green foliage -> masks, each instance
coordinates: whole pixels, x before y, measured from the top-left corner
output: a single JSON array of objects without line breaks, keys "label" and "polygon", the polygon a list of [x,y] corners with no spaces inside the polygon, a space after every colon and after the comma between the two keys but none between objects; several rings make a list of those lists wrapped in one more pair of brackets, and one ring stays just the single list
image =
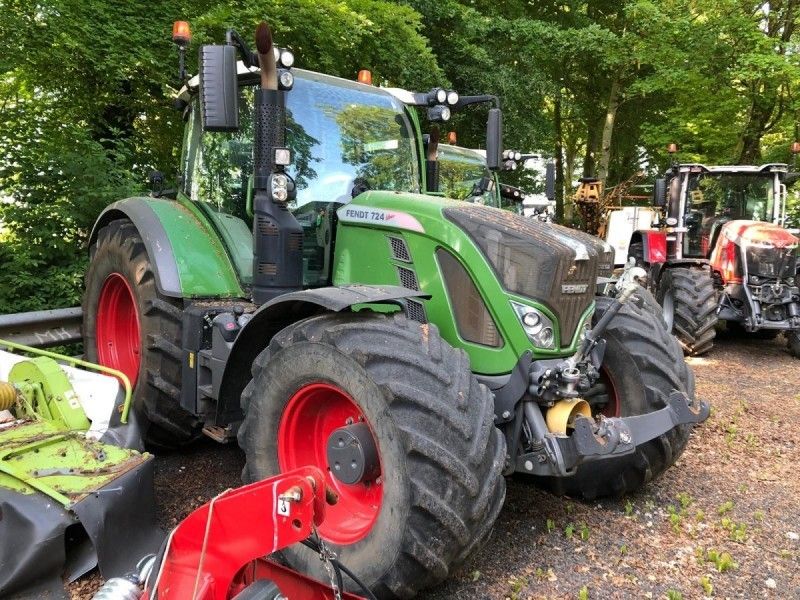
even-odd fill
[{"label": "green foliage", "polygon": [[[149,170],[175,173],[183,122],[170,103],[176,86],[176,51],[169,38],[173,19],[190,20],[195,36],[187,55],[188,70],[195,71],[198,44],[221,40],[227,27],[236,27],[248,40],[257,21],[268,19],[279,44],[295,51],[298,66],[353,79],[359,69],[370,68],[377,83],[421,90],[440,85],[457,89],[461,94],[496,93],[504,110],[505,146],[557,158],[560,206],[569,218],[569,203],[563,202],[578,174],[607,173],[611,185],[643,170],[652,175],[669,164],[664,145],[674,141],[681,145],[680,160],[708,163],[786,161],[798,114],[797,12],[793,3],[671,0],[566,0],[562,2],[490,2],[486,0],[211,0],[152,0],[146,6],[114,0],[4,0],[0,18],[0,261],[0,312],[77,304],[91,223],[107,203],[143,191]],[[486,109],[470,108],[455,116],[451,125],[465,147],[483,147]],[[788,212],[792,225],[800,225],[800,195],[791,192]],[[521,169],[508,176],[511,184],[533,185]]]},{"label": "green foliage", "polygon": [[0,17],[0,172],[0,313],[77,305],[80,300],[89,231],[99,212],[111,202],[144,191],[147,173],[155,168],[171,174],[177,165],[182,121],[171,100],[176,82],[177,55],[169,36],[173,19],[189,19],[195,30],[194,41],[186,55],[190,71],[195,69],[197,43],[222,40],[227,27],[236,27],[249,39],[256,23],[266,17],[272,24],[277,41],[295,51],[298,66],[352,78],[360,68],[370,68],[383,83],[426,89],[445,80],[425,37],[420,15],[411,9],[382,0],[299,1],[291,2],[153,0],[144,11],[138,4],[104,0],[46,0],[34,4],[23,0],[5,0]]}]

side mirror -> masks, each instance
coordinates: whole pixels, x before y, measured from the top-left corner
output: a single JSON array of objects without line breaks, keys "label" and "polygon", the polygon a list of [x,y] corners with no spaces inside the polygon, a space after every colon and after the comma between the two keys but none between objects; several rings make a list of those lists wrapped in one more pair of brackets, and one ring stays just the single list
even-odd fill
[{"label": "side mirror", "polygon": [[491,170],[499,170],[502,165],[502,111],[497,108],[493,108],[488,111],[486,139],[486,159],[487,167]]},{"label": "side mirror", "polygon": [[658,207],[662,207],[666,205],[667,195],[666,178],[659,178],[655,180],[653,191],[653,195],[652,202],[653,206]]},{"label": "side mirror", "polygon": [[551,161],[546,164],[545,173],[545,197],[551,202],[555,200],[555,163]]},{"label": "side mirror", "polygon": [[238,85],[236,55],[236,48],[231,45],[202,45],[199,52],[199,70],[200,102],[203,130],[228,132],[238,130],[239,126],[238,103]]}]

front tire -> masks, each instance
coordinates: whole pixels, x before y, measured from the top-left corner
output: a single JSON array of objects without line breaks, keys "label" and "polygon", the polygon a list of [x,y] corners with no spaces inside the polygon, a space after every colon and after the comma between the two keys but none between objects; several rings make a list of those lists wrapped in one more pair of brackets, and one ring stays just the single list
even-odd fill
[{"label": "front tire", "polygon": [[658,286],[656,297],[662,308],[665,322],[682,346],[687,356],[698,356],[706,353],[712,349],[716,335],[717,313],[717,299],[713,281],[708,271],[702,269],[677,267],[667,269],[661,277]]},{"label": "front tire", "polygon": [[[675,390],[684,391],[693,402],[695,390],[693,373],[685,363],[680,346],[646,306],[641,308],[633,302],[627,302],[609,324],[604,335],[607,343],[602,369],[602,378],[584,397],[590,404],[594,415],[629,417],[649,413],[664,407],[670,393]],[[691,425],[682,425],[674,428],[665,434],[638,446],[633,454],[591,462],[579,466],[574,476],[563,478],[546,478],[547,486],[555,492],[589,500],[603,496],[620,496],[637,490],[663,473],[679,458],[686,446],[691,429]],[[614,300],[600,296],[597,300],[595,323]]]},{"label": "front tire", "polygon": [[796,358],[800,358],[800,331],[796,330],[788,332],[786,335],[787,339],[787,347],[789,351],[790,355]]},{"label": "front tire", "polygon": [[85,277],[86,290],[83,301],[85,350],[88,360],[122,371],[127,375],[133,387],[133,407],[147,422],[143,437],[148,444],[159,447],[173,447],[190,442],[198,436],[200,425],[198,420],[180,405],[182,354],[181,347],[182,313],[179,303],[160,294],[156,288],[153,268],[141,236],[133,223],[125,218],[111,222],[99,231],[96,242],[90,250],[90,264]]},{"label": "front tire", "polygon": [[[447,577],[452,568],[465,560],[488,536],[504,500],[505,484],[502,474],[506,451],[504,438],[493,423],[493,400],[489,390],[472,376],[467,355],[444,342],[433,325],[368,313],[322,315],[306,319],[279,332],[253,364],[253,378],[241,396],[245,417],[239,432],[239,443],[246,453],[245,481],[256,481],[303,464],[315,464],[327,474],[327,483],[339,493],[340,502],[328,509],[326,519],[319,529],[320,537],[337,552],[339,559],[381,598],[407,598]],[[332,473],[324,450],[334,431],[355,424],[367,423],[379,457],[378,471],[355,483],[346,483]],[[322,579],[326,576],[317,554],[302,546],[283,550],[284,559],[294,568]]]}]

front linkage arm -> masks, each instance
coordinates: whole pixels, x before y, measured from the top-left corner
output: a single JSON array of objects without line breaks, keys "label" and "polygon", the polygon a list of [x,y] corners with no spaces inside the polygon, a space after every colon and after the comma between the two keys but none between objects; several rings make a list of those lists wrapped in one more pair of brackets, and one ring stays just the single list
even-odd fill
[{"label": "front linkage arm", "polygon": [[[574,473],[579,464],[633,453],[637,446],[665,434],[676,426],[703,422],[708,417],[710,408],[707,402],[700,401],[697,408],[690,406],[688,397],[682,392],[675,391],[669,396],[667,405],[662,409],[647,414],[622,418],[603,418],[598,424],[586,417],[578,416],[575,420],[573,433],[569,436],[559,436],[545,431],[540,449],[518,456],[515,467],[516,471],[545,476],[568,476]],[[529,413],[537,413],[544,426],[544,421],[538,408],[529,402],[525,406],[525,416],[530,420]]]}]

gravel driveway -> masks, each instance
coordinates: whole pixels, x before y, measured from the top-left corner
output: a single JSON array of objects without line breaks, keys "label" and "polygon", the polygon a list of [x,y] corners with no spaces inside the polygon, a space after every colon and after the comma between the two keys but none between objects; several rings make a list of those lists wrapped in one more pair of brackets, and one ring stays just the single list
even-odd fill
[{"label": "gravel driveway", "polygon": [[[695,430],[684,456],[667,474],[640,493],[624,499],[589,504],[549,495],[524,478],[509,479],[506,504],[488,544],[444,585],[423,596],[432,600],[494,598],[669,598],[800,598],[800,477],[797,472],[800,453],[800,362],[786,354],[784,340],[765,341],[722,335],[709,357],[688,360],[696,373],[698,395],[714,405],[709,420]],[[238,485],[243,459],[237,447],[208,443],[157,458],[156,484],[161,523],[166,529],[218,491]],[[72,586],[73,598],[90,598],[100,579],[92,574]]]}]

